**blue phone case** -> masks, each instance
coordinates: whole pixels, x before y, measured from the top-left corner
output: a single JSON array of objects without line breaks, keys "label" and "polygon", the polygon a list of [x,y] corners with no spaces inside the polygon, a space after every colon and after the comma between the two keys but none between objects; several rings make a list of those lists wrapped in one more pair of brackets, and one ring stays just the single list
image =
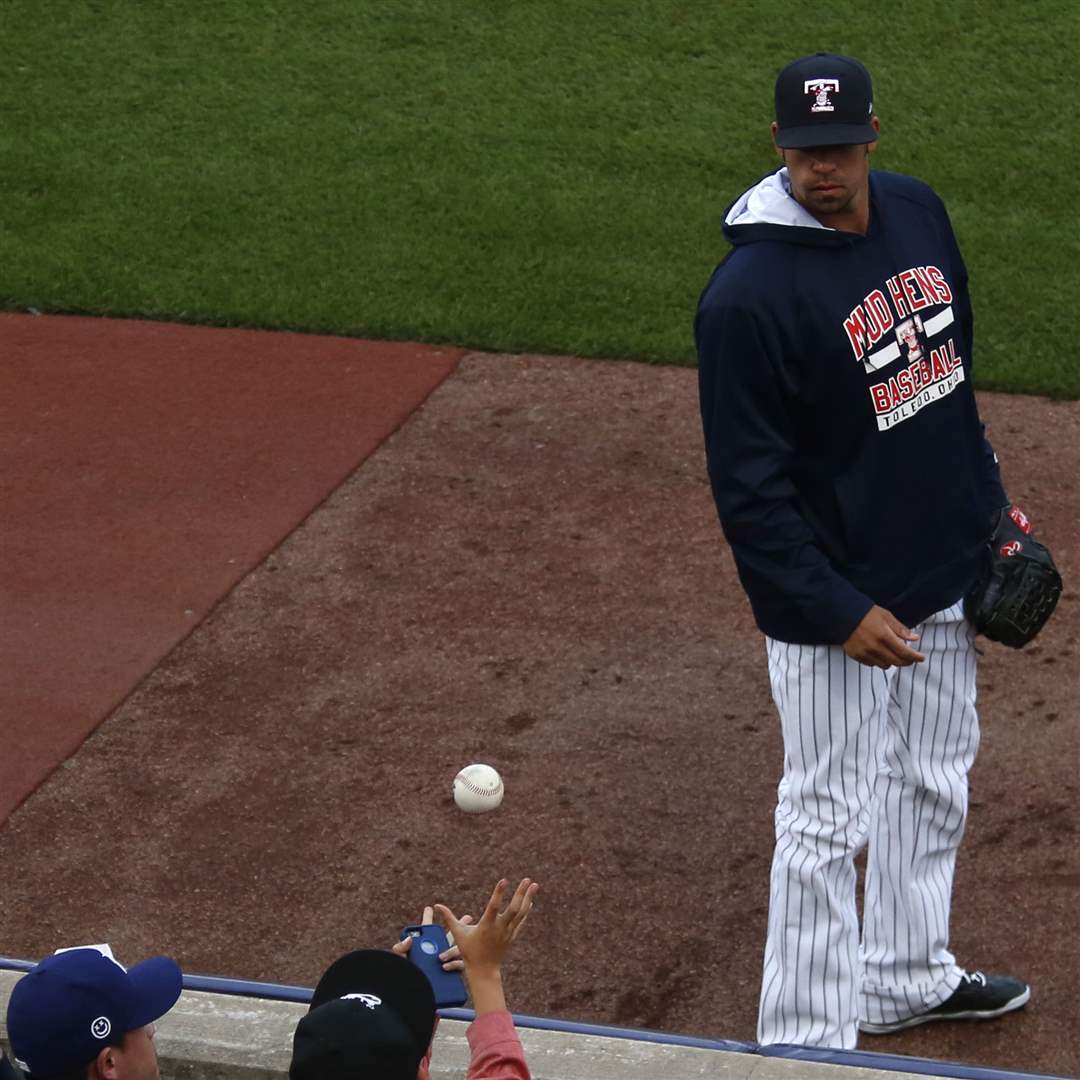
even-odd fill
[{"label": "blue phone case", "polygon": [[448,972],[443,969],[438,955],[451,947],[445,930],[436,924],[406,926],[401,932],[400,938],[413,937],[413,943],[407,955],[409,959],[424,972],[433,987],[437,1008],[456,1007],[464,1005],[468,999],[467,989],[461,972],[457,971]]}]

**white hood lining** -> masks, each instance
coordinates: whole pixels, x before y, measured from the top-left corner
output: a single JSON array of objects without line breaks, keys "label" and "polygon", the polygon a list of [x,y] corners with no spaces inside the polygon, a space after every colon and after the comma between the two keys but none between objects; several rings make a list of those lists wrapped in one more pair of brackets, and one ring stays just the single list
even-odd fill
[{"label": "white hood lining", "polygon": [[768,224],[822,229],[826,231],[837,231],[822,224],[798,203],[790,194],[790,184],[787,167],[784,166],[744,193],[732,206],[725,219],[725,225],[730,227],[757,224]]}]

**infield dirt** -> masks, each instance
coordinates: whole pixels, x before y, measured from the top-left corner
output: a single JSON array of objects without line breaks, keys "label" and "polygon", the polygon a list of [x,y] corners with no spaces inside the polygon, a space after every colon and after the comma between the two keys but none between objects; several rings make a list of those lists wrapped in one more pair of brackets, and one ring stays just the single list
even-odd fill
[{"label": "infield dirt", "polygon": [[[511,961],[507,986],[514,1011],[752,1041],[780,748],[762,646],[718,527],[705,477],[693,370],[559,357],[493,355],[403,346],[389,360],[378,344],[309,338],[271,347],[269,334],[3,315],[5,499],[5,590],[2,787],[11,804],[39,784],[0,828],[0,953],[34,959],[61,945],[110,940],[122,960],[167,951],[190,972],[312,985],[329,960],[351,947],[389,945],[432,899],[476,914],[497,877],[535,876],[543,888]],[[1079,876],[1076,690],[1080,405],[986,394],[979,399],[1011,496],[1027,509],[1062,569],[1067,591],[1046,632],[1021,653],[987,644],[979,678],[983,744],[972,777],[972,811],[957,873],[952,945],[964,964],[1028,977],[1034,996],[1023,1012],[986,1025],[938,1024],[862,1043],[864,1049],[1078,1076],[1075,905]],[[503,806],[487,815],[460,814],[450,796],[456,770],[475,759],[496,765],[507,784]],[[204,363],[210,334],[218,361]]]}]

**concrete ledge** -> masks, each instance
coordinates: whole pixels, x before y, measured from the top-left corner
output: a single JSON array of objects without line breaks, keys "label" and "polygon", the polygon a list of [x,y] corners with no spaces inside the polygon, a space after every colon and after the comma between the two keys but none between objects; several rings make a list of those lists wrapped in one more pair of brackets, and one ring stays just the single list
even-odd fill
[{"label": "concrete ledge", "polygon": [[[522,1028],[520,1033],[534,1080],[766,1080],[916,1080],[915,1074],[787,1060],[725,1051],[655,1044],[643,1041]],[[176,1006],[158,1025],[157,1043],[162,1080],[281,1080],[287,1076],[294,1027],[307,1008],[303,1005],[223,994],[185,991]],[[465,1080],[469,1057],[464,1022],[443,1019],[438,1026],[432,1061],[432,1080]],[[21,973],[0,969],[0,1036],[7,1049],[7,1032],[3,1022],[10,992]]]}]

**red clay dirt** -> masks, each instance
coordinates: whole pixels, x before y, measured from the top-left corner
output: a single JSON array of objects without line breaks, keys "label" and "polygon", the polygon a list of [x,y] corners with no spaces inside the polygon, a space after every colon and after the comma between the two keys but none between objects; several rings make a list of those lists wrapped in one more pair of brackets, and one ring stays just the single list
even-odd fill
[{"label": "red clay dirt", "polygon": [[298,335],[88,319],[2,314],[0,320],[0,492],[4,518],[0,583],[4,612],[0,627],[0,707],[5,745],[0,756],[0,821],[15,807],[49,771],[75,751],[89,733],[206,614],[368,456],[455,367],[463,351]]},{"label": "red clay dirt", "polygon": [[[286,519],[264,532],[250,571],[159,663],[140,681],[132,666],[125,699],[83,746],[0,826],[0,952],[33,959],[63,944],[110,940],[123,960],[165,950],[189,971],[311,985],[330,958],[351,947],[386,944],[434,898],[475,913],[498,876],[533,875],[543,884],[538,906],[512,958],[507,985],[515,1011],[752,1041],[766,906],[773,798],[782,759],[763,651],[714,516],[703,467],[694,371],[627,363],[473,354],[354,472],[294,530]],[[952,942],[963,963],[1029,977],[1034,1000],[1022,1013],[986,1025],[940,1024],[863,1042],[864,1049],[1080,1077],[1075,980],[1080,952],[1073,926],[1080,867],[1076,803],[1077,476],[1080,406],[985,394],[979,399],[1011,494],[1029,510],[1067,580],[1061,607],[1038,643],[1018,653],[988,644],[980,676],[983,746],[972,776],[972,814],[957,873]],[[240,435],[230,452],[204,464],[197,484],[156,487],[158,517],[182,494],[187,519],[228,527],[241,474],[252,528],[278,487],[260,475],[288,452],[245,455]],[[155,545],[121,546],[138,529],[117,529],[111,576],[139,573],[176,586],[147,605],[188,607],[191,592],[222,596],[215,560],[160,561]],[[264,354],[250,358],[248,392],[201,396],[203,424],[231,430],[252,410],[260,433],[288,432],[293,393],[269,398]],[[43,396],[30,386],[13,416],[36,415],[62,394],[73,444],[17,480],[47,508],[93,431],[62,384]],[[449,796],[454,772],[473,759],[494,763],[508,784],[504,806],[488,816],[461,815]],[[116,512],[161,440],[147,437],[141,455],[99,460],[98,498],[81,500],[90,520]],[[20,516],[18,543],[67,576],[74,555],[50,522]],[[113,357],[138,326],[85,323],[90,342],[70,346],[55,376],[107,347]],[[99,670],[112,688],[138,631],[125,626],[101,638]],[[341,431],[315,421],[300,440],[310,461],[340,450]],[[19,624],[37,617],[30,585],[37,581],[43,610],[58,601],[45,572],[28,579]],[[216,369],[189,355],[182,384],[190,392]],[[29,700],[15,719],[36,731],[41,707]],[[50,684],[72,679],[60,649]],[[114,395],[111,415],[122,430],[125,395]],[[55,620],[93,620],[93,605]]]}]

